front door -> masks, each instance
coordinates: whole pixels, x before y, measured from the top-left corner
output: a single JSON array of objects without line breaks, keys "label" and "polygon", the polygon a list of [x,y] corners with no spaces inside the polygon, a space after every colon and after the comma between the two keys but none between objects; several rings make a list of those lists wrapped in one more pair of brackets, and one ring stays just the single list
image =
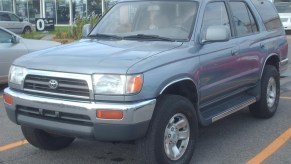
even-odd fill
[{"label": "front door", "polygon": [[18,34],[21,34],[23,31],[23,22],[21,22],[19,18],[13,14],[10,14],[9,12],[10,22],[11,20],[10,24],[11,22],[11,28],[13,28],[13,31]]},{"label": "front door", "polygon": [[[201,48],[199,52],[200,58],[200,69],[199,73],[200,79],[199,85],[200,95],[200,103],[201,107],[221,98],[226,96],[230,93],[233,92],[239,88],[239,84],[236,84],[238,78],[237,75],[239,75],[241,71],[239,64],[239,58],[238,54],[240,50],[240,48],[232,34],[231,40],[224,42],[219,42],[205,43]],[[231,30],[232,28],[230,24],[230,21],[226,7],[226,3],[223,1],[219,2],[215,1],[207,4],[204,14],[201,29],[201,34],[203,34],[207,28],[207,27],[217,25],[223,25],[227,27]]]}]

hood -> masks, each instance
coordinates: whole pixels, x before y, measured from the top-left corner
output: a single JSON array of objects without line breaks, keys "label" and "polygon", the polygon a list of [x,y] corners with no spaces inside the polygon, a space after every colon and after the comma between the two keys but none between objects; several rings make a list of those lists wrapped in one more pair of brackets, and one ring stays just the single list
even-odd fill
[{"label": "hood", "polygon": [[81,40],[81,41],[66,45],[56,47],[32,53],[24,56],[16,60],[13,64],[17,65],[32,69],[45,70],[63,72],[69,72],[85,74],[101,73],[122,74],[126,74],[127,70],[133,65],[138,62],[154,55],[177,47],[183,43],[175,42],[149,41],[131,41],[127,40],[109,41],[99,41],[91,39]]},{"label": "hood", "polygon": [[56,46],[61,45],[61,43],[52,41],[42,40],[37,40],[27,39],[21,38],[20,42],[24,43],[27,48],[29,52],[31,52],[43,49],[50,48]]}]

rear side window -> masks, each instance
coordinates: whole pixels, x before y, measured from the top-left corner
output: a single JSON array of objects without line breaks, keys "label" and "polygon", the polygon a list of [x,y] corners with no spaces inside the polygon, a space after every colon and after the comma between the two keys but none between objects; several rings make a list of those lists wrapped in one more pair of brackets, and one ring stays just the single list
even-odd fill
[{"label": "rear side window", "polygon": [[253,2],[261,17],[262,18],[266,28],[268,31],[276,29],[282,28],[281,22],[278,14],[275,8],[271,2],[263,0],[253,0]]},{"label": "rear side window", "polygon": [[233,19],[236,28],[236,32],[237,36],[244,36],[249,35],[258,31],[258,29],[253,16],[244,2],[230,2],[230,7],[232,11]]},{"label": "rear side window", "polygon": [[10,21],[11,20],[8,14],[6,13],[0,13],[0,21]]}]

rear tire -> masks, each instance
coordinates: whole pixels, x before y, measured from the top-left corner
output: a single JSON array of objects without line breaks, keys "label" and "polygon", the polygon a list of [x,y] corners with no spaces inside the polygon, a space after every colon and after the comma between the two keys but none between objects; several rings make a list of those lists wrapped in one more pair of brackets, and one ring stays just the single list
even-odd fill
[{"label": "rear tire", "polygon": [[141,163],[152,164],[184,164],[189,163],[193,155],[195,147],[198,134],[198,123],[195,110],[192,103],[187,99],[181,96],[171,95],[163,95],[158,98],[154,114],[147,133],[145,137],[137,141],[138,152],[138,156]]},{"label": "rear tire", "polygon": [[46,132],[42,130],[37,129],[25,126],[21,126],[22,131],[24,136],[30,144],[38,148],[46,150],[57,150],[62,149],[68,146],[73,142],[75,138],[68,137],[62,136],[57,135]]},{"label": "rear tire", "polygon": [[280,91],[280,76],[277,70],[274,66],[268,65],[266,65],[263,74],[261,84],[261,97],[259,101],[249,107],[250,111],[255,117],[264,118],[268,118],[272,117],[275,113],[277,109],[279,101]]}]

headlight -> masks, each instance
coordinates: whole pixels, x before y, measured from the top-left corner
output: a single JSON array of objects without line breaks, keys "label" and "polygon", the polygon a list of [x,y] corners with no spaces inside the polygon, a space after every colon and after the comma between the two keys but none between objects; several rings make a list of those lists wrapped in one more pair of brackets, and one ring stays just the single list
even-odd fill
[{"label": "headlight", "polygon": [[11,66],[9,73],[9,82],[16,84],[20,84],[18,85],[22,84],[27,73],[26,68],[15,66]]},{"label": "headlight", "polygon": [[116,95],[133,94],[138,92],[140,91],[142,87],[143,79],[142,75],[133,75],[129,76],[123,75],[114,75],[98,74],[94,74],[93,77],[94,94]]}]

